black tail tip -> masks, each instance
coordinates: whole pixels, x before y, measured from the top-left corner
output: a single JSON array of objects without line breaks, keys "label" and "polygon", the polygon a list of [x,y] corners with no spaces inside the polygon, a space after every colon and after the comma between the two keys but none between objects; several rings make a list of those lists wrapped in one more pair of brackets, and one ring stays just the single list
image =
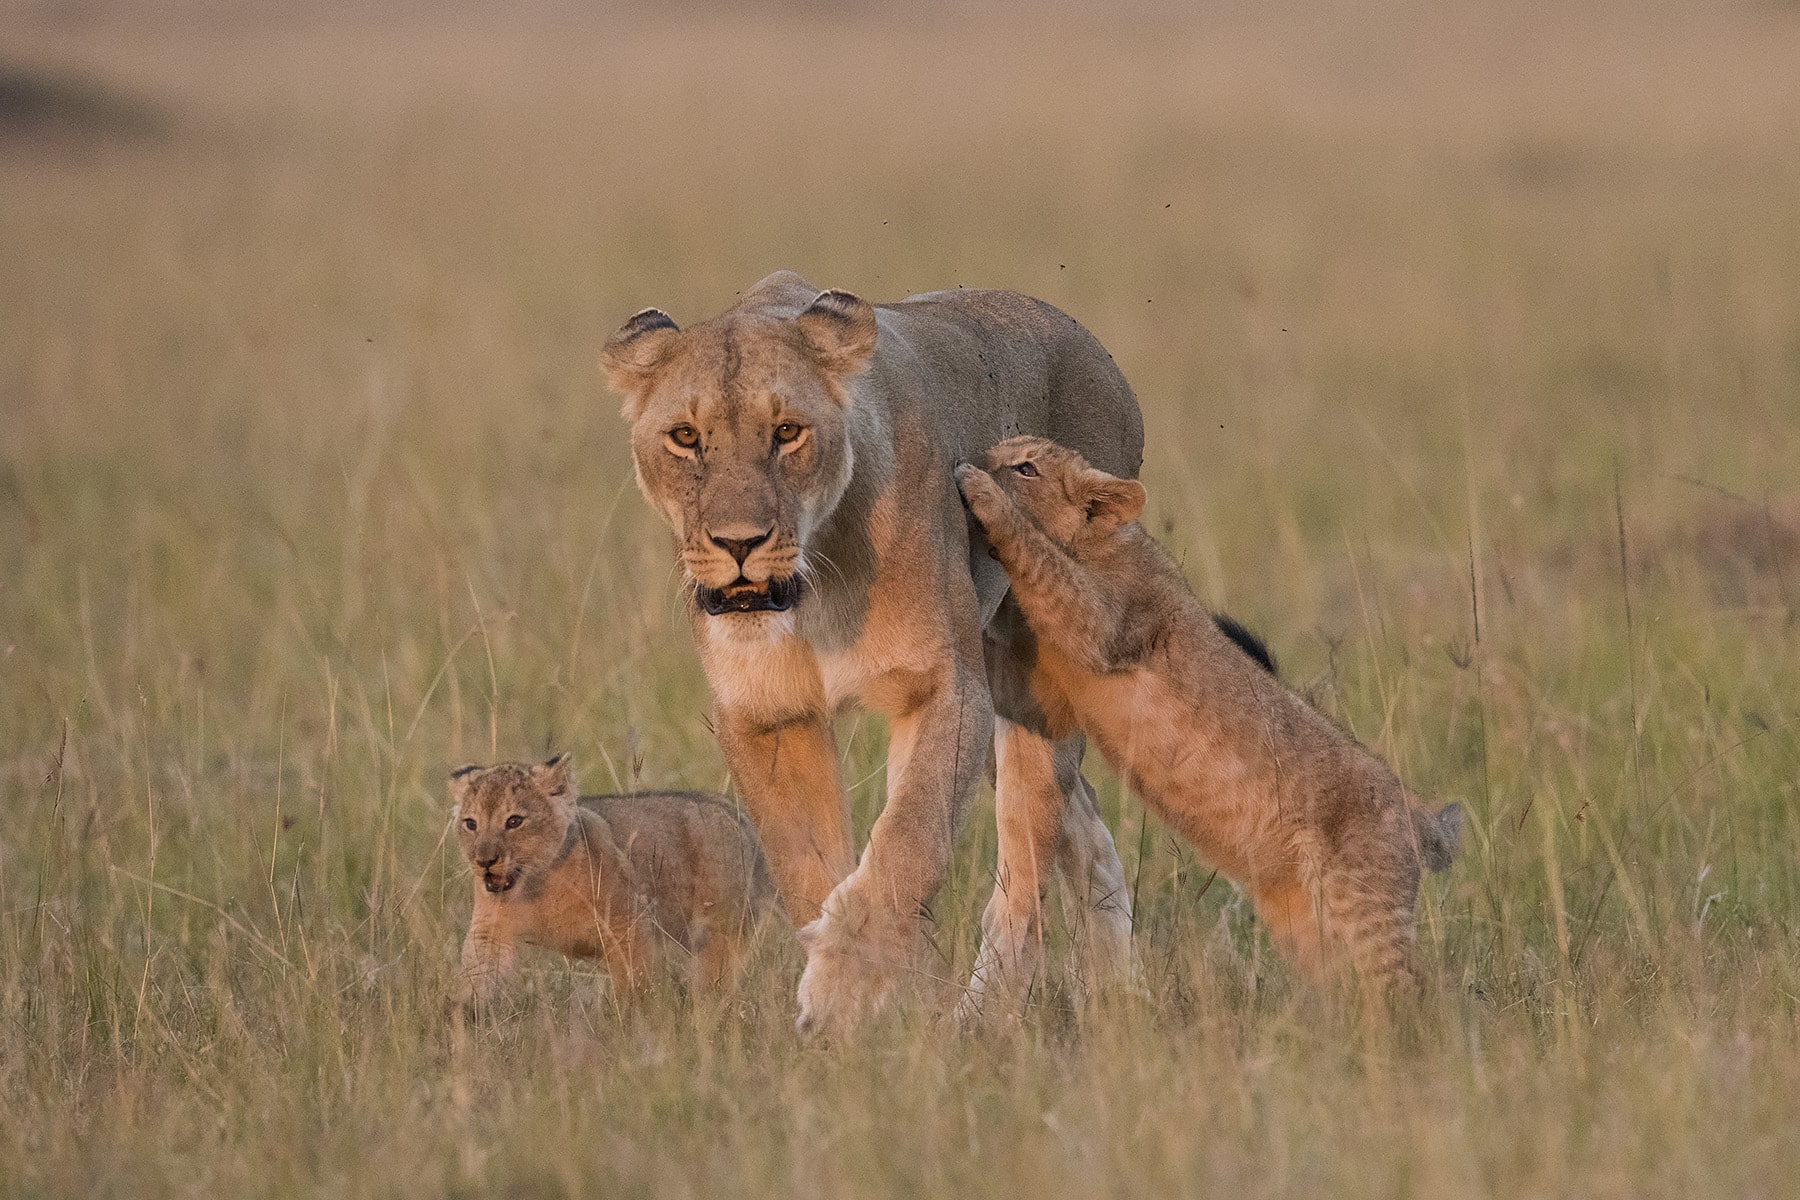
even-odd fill
[{"label": "black tail tip", "polygon": [[1263,640],[1237,620],[1224,613],[1213,613],[1212,617],[1219,630],[1248,656],[1271,675],[1279,675],[1277,663]]}]

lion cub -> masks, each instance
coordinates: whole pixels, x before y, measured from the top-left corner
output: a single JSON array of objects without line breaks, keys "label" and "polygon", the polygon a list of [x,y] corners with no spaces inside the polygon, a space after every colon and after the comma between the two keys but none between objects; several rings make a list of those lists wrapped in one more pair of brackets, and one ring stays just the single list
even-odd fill
[{"label": "lion cub", "polygon": [[1455,803],[1436,813],[1422,809],[1384,762],[1295,695],[1228,635],[1194,597],[1176,563],[1136,522],[1146,500],[1143,485],[1092,469],[1080,455],[1041,438],[1013,438],[990,449],[982,465],[957,468],[958,485],[1011,581],[1012,591],[1039,643],[1039,670],[1048,685],[1040,698],[1057,737],[1079,724],[1154,809],[1247,893],[1278,947],[1308,974],[1323,977],[1346,958],[1372,989],[1419,983],[1413,913],[1421,869],[1444,870],[1455,853],[1463,814]]},{"label": "lion cub", "polygon": [[754,831],[727,800],[716,796],[669,792],[579,797],[570,756],[564,753],[544,763],[460,767],[449,775],[460,846],[475,875],[474,910],[462,952],[462,995],[465,1000],[483,999],[511,968],[519,942],[536,944],[575,958],[602,959],[622,1001],[643,988],[657,943],[671,943],[693,954],[699,982],[713,987],[733,979],[745,939],[776,902],[772,879]]}]

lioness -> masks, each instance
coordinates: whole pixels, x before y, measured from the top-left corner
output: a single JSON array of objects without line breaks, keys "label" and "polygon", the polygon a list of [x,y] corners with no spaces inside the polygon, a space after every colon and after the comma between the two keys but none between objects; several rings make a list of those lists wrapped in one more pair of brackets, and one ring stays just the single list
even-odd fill
[{"label": "lioness", "polygon": [[[762,280],[725,313],[685,331],[656,308],[635,315],[607,341],[601,366],[624,401],[640,490],[674,530],[695,638],[712,691],[719,744],[766,847],[785,906],[803,929],[809,959],[799,986],[801,1030],[846,1025],[885,1002],[921,945],[921,913],[942,882],[957,831],[994,746],[1000,859],[972,987],[977,993],[1007,978],[1029,978],[1039,956],[1041,898],[1053,863],[1063,869],[1086,912],[1092,952],[1107,971],[1130,965],[1130,906],[1118,857],[1079,768],[1083,746],[1078,732],[1053,743],[1034,700],[1031,635],[1005,597],[1007,579],[971,532],[950,477],[953,464],[1021,431],[1055,437],[1123,476],[1137,471],[1144,437],[1136,399],[1104,348],[1071,317],[1027,297],[999,291],[945,291],[878,306],[783,271]],[[856,702],[889,717],[888,798],[859,863],[854,856],[831,723],[835,711]]]},{"label": "lioness", "polygon": [[1363,980],[1377,991],[1418,979],[1413,918],[1421,867],[1444,869],[1454,854],[1462,821],[1459,804],[1434,813],[1422,810],[1385,763],[1286,688],[1235,633],[1221,626],[1195,599],[1175,561],[1136,522],[1146,500],[1143,485],[1090,467],[1080,454],[1036,437],[1008,439],[956,473],[960,489],[1012,581],[1012,592],[1039,640],[1041,676],[1055,685],[1040,697],[1055,732],[1081,726],[1156,811],[1251,897],[1274,942],[1299,966],[1319,976],[1346,956]]},{"label": "lioness", "polygon": [[698,983],[714,987],[734,978],[744,941],[775,902],[773,882],[754,833],[729,802],[718,796],[668,792],[578,797],[571,757],[564,753],[544,763],[461,766],[449,776],[459,842],[475,876],[474,909],[462,952],[462,995],[467,1001],[486,997],[511,968],[519,942],[533,943],[575,958],[603,960],[620,1000],[628,1000],[650,979],[649,966],[660,941],[691,953]]}]

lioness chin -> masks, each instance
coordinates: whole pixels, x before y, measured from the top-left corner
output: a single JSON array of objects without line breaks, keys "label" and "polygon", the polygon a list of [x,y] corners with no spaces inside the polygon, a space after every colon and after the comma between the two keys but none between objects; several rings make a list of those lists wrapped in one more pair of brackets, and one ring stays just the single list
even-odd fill
[{"label": "lioness chin", "polygon": [[1434,813],[1421,809],[1386,764],[1282,685],[1239,634],[1221,626],[1195,599],[1175,562],[1136,522],[1146,500],[1143,485],[1090,467],[1080,454],[1037,437],[1005,440],[956,473],[962,493],[1011,580],[1014,595],[1039,642],[1043,676],[1055,685],[1043,698],[1055,729],[1082,727],[1154,810],[1249,895],[1276,944],[1298,966],[1319,977],[1346,960],[1374,990],[1418,982],[1413,918],[1421,867],[1444,869],[1454,855],[1462,817],[1458,804]]}]

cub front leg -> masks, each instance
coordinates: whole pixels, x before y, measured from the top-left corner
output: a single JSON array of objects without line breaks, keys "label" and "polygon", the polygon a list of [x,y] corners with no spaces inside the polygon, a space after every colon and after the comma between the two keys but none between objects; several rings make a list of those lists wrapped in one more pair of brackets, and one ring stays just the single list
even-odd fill
[{"label": "cub front leg", "polygon": [[1090,574],[1028,517],[986,471],[966,463],[955,470],[958,486],[1008,575],[1010,591],[1033,631],[1092,673],[1105,673],[1113,667],[1107,653],[1118,628],[1118,616]]},{"label": "cub front leg", "polygon": [[516,960],[517,935],[496,904],[486,904],[478,891],[475,907],[462,949],[457,998],[463,1005],[471,1005],[491,998],[498,986],[513,970]]}]

